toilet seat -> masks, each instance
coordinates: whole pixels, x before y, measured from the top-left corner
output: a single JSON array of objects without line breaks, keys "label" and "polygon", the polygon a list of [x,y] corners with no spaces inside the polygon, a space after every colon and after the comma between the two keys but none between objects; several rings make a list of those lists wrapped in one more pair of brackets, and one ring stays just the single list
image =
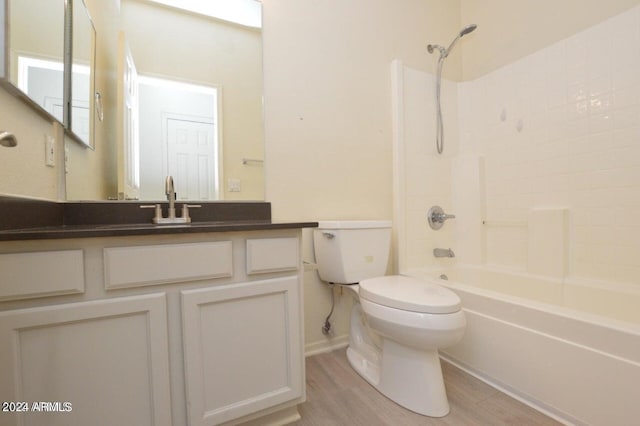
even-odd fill
[{"label": "toilet seat", "polygon": [[437,284],[411,277],[395,275],[378,277],[362,280],[359,284],[359,294],[360,298],[385,306],[402,310],[424,313],[439,314],[447,314],[456,312],[461,309],[461,301],[457,294],[450,290]]}]

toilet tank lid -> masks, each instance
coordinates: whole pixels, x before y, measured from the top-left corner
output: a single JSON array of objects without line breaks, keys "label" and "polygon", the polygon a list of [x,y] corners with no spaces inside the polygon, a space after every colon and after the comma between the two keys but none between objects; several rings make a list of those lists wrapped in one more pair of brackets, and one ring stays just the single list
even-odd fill
[{"label": "toilet tank lid", "polygon": [[361,229],[384,228],[391,228],[393,222],[389,220],[342,220],[338,221],[318,221],[318,229]]}]

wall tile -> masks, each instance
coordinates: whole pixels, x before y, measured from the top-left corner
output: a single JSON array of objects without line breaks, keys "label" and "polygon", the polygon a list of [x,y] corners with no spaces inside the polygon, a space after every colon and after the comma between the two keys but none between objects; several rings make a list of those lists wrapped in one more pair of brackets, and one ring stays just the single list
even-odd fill
[{"label": "wall tile", "polygon": [[[617,229],[633,230],[638,216],[632,207],[638,204],[640,180],[640,6],[472,82],[468,82],[464,92],[473,108],[458,112],[470,128],[466,130],[487,142],[483,153],[486,158],[486,216],[495,222],[521,220],[529,208],[567,205],[570,210],[570,270],[573,275],[591,278],[629,281],[640,284],[640,256],[621,254],[637,250],[635,246],[611,250],[620,234]],[[525,269],[522,241],[526,238],[511,229],[491,228],[487,233],[485,250],[487,262]],[[478,110],[481,105],[480,92],[493,94],[487,108]],[[465,114],[488,114],[486,121],[465,118]],[[524,124],[521,133],[516,130],[519,119]],[[624,271],[610,272],[620,265],[626,265]],[[612,211],[618,211],[615,220],[610,219]]]},{"label": "wall tile", "polygon": [[[459,84],[447,82],[445,98],[452,98],[445,112],[450,157],[435,156],[432,148],[423,144],[435,130],[435,121],[424,120],[424,114],[434,114],[432,103],[432,76],[422,73],[423,82],[405,89],[405,93],[415,93],[419,111],[414,111],[405,124],[409,126],[406,152],[407,206],[411,213],[408,223],[419,228],[431,202],[455,211],[460,206],[472,211],[461,215],[459,229],[452,233],[455,223],[443,233],[432,233],[422,228],[407,236],[411,262],[415,266],[438,263],[429,252],[434,244],[453,248],[461,262],[480,261],[526,271],[528,242],[525,224],[530,210],[537,208],[567,208],[569,212],[569,275],[606,281],[618,281],[640,285],[640,117],[640,10],[639,6],[475,80]],[[483,174],[471,166],[474,157],[484,157]],[[476,214],[492,223],[486,226],[472,219]],[[458,162],[456,155],[468,156]]]}]

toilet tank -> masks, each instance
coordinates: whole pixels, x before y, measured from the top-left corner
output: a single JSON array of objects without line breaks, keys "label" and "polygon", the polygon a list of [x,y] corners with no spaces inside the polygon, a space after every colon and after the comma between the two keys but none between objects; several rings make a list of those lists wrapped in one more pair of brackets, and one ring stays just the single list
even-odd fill
[{"label": "toilet tank", "polygon": [[314,247],[319,276],[324,281],[342,284],[350,284],[359,282],[364,279],[385,275],[389,256],[391,237],[391,221],[320,221],[318,228],[314,229],[313,234]]}]

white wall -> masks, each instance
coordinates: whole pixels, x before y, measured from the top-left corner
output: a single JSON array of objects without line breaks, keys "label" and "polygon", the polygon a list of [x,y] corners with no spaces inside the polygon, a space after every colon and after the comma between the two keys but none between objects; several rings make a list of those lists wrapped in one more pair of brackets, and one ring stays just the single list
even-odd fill
[{"label": "white wall", "polygon": [[[441,206],[445,212],[464,216],[464,212],[454,209],[452,195],[452,166],[458,152],[458,110],[457,83],[442,79],[441,96],[444,130],[443,155],[437,155],[436,142],[435,76],[429,73],[411,68],[400,62],[395,64],[396,72],[392,79],[396,96],[394,103],[402,106],[394,123],[399,139],[395,141],[397,162],[403,166],[398,168],[397,175],[396,199],[401,198],[395,218],[395,225],[399,235],[396,248],[398,259],[398,270],[404,271],[437,263],[432,254],[434,248],[452,248],[454,227],[452,221],[447,222],[440,230],[433,230],[428,226],[427,213],[432,206]],[[453,252],[458,253],[458,246]],[[439,261],[452,262],[448,259]]]},{"label": "white wall", "polygon": [[[491,223],[484,228],[486,263],[524,270],[531,269],[532,209],[568,209],[568,276],[637,285],[640,280],[640,226],[637,221],[640,206],[640,5],[475,80],[461,85],[460,95],[462,130],[461,149],[484,155],[485,174],[468,177],[482,180],[486,192],[484,217]],[[463,237],[457,244],[466,245]]]},{"label": "white wall", "polygon": [[[457,215],[449,241],[457,255],[457,262],[497,266],[526,272],[599,281],[606,289],[637,285],[640,280],[640,227],[636,221],[640,209],[640,5],[469,82],[458,83],[458,147],[453,157],[434,160],[438,165],[427,168],[415,161],[423,143],[421,134],[429,127],[410,116],[429,107],[404,100],[409,131],[405,129],[406,156],[402,167],[408,188],[415,180],[432,181],[432,170],[450,166],[452,212]],[[428,240],[446,246],[446,234],[427,234],[422,225],[408,221],[408,229],[401,241],[407,252],[403,269],[433,264],[433,259],[419,259],[426,254],[420,243],[425,231]],[[433,77],[415,70],[405,70],[418,80],[405,79],[405,93],[420,93]],[[401,200],[408,214],[425,208],[424,201],[434,190],[425,190],[421,197],[406,196]],[[555,249],[564,244],[566,248],[557,250],[556,257],[542,261],[534,256]],[[556,217],[539,229],[541,209]],[[539,243],[553,241],[558,242],[541,251]]]}]

